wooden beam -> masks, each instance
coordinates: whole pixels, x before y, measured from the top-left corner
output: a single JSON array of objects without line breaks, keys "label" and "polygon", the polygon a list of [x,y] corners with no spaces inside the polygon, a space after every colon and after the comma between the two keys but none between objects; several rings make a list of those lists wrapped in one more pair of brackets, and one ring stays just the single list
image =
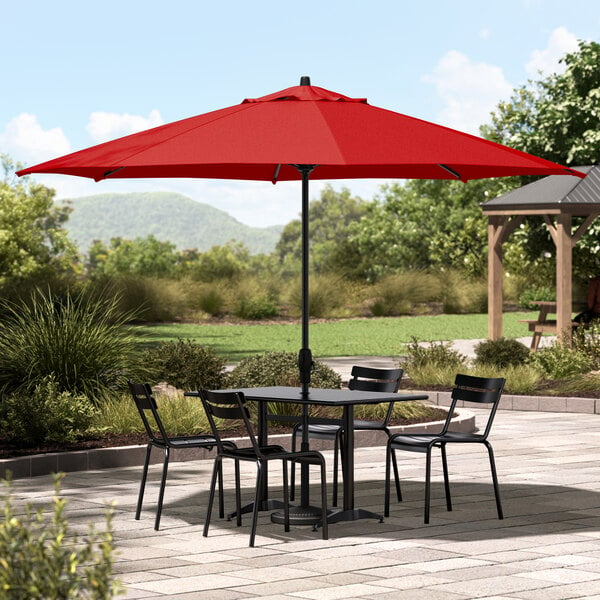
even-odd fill
[{"label": "wooden beam", "polygon": [[572,252],[573,242],[571,233],[572,227],[572,215],[563,213],[556,218],[556,235],[555,239],[556,247],[556,260],[557,320],[557,333],[559,340],[570,346],[572,339],[571,321],[572,305]]}]

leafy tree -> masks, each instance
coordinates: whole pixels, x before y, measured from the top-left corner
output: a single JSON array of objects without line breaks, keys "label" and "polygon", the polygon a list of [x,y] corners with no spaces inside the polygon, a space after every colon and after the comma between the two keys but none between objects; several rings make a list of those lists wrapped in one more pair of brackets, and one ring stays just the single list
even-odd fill
[{"label": "leafy tree", "polygon": [[125,240],[121,238],[112,238],[108,247],[102,241],[94,241],[88,252],[88,270],[91,275],[104,275],[125,274],[161,277],[174,277],[179,258],[175,245],[170,242],[157,240],[153,235],[143,238],[137,238],[133,240]]},{"label": "leafy tree", "polygon": [[[489,139],[570,166],[596,164],[600,162],[600,69],[600,43],[580,41],[578,50],[565,55],[561,60],[565,65],[565,71],[560,74],[554,74],[516,89],[510,100],[499,104],[497,110],[492,115],[491,125],[482,127],[482,134]],[[551,239],[545,228],[541,227],[539,218],[529,218],[517,236],[513,235],[506,247],[507,253],[520,254],[511,246],[520,245],[522,257],[521,266],[529,272],[540,273],[546,271],[543,256],[549,254],[554,255],[555,249]],[[600,256],[598,252],[598,240],[600,236],[600,224],[595,222],[574,248],[573,263],[575,277],[582,280],[600,271]]]},{"label": "leafy tree", "polygon": [[[353,223],[359,221],[367,213],[367,203],[358,197],[352,197],[348,189],[343,187],[341,191],[335,191],[331,185],[327,185],[321,192],[320,198],[311,202],[309,214],[310,222],[309,230],[311,267],[317,272],[323,272],[335,270],[346,270],[348,262],[348,253],[351,249],[347,245],[348,228]],[[276,251],[282,264],[297,265],[301,259],[301,221],[297,219],[287,224],[282,233],[280,240],[277,245]]]},{"label": "leafy tree", "polygon": [[30,182],[27,178],[18,181],[11,175],[17,167],[7,155],[0,155],[4,177],[0,181],[0,285],[50,274],[66,274],[74,271],[77,259],[77,253],[74,245],[68,238],[63,226],[67,220],[71,209],[67,206],[56,206],[53,202],[55,191],[44,186]]},{"label": "leafy tree", "polygon": [[208,282],[220,279],[232,279],[237,277],[247,270],[250,257],[247,247],[242,242],[231,242],[221,246],[214,246],[206,252],[199,254],[195,251],[186,251],[185,260],[180,271],[195,280]]}]

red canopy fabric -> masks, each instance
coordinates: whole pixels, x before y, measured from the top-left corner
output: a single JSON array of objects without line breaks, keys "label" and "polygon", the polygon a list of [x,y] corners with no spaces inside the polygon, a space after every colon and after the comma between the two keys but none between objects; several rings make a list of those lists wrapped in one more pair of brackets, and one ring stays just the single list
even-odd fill
[{"label": "red canopy fabric", "polygon": [[301,179],[301,174],[294,165],[317,165],[310,175],[311,179],[387,178],[392,179],[470,179],[517,175],[582,174],[551,162],[477,137],[405,115],[369,105],[365,98],[351,98],[316,86],[299,85],[256,99],[246,99],[240,104],[168,124],[101,144],[18,171],[19,176],[34,173],[58,173],[92,178],[97,181],[108,178],[171,178],[178,177],[277,181]]}]

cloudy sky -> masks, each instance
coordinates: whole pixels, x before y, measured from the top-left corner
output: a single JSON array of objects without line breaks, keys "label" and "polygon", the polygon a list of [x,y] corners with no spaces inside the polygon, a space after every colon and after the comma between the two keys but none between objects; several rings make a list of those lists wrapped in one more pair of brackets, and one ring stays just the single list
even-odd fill
[{"label": "cloudy sky", "polygon": [[[600,14],[596,0],[573,0],[568,4],[553,0],[420,0],[305,0],[301,2],[174,0],[104,0],[101,4],[68,0],[32,0],[20,5],[10,0],[0,0],[3,24],[0,42],[3,90],[0,94],[0,152],[27,166],[136,131],[239,103],[245,98],[261,96],[297,84],[301,75],[310,75],[313,84],[351,96],[364,97],[372,104],[475,134],[499,101],[508,99],[514,87],[560,69],[558,58],[577,47],[577,39],[600,41]],[[36,176],[36,180],[56,189],[58,198],[118,191],[174,190],[225,210],[240,221],[257,227],[285,223],[299,215],[299,191],[297,182],[270,183],[205,180],[125,180],[97,183],[70,176]],[[381,181],[332,181],[335,188],[343,186],[368,199],[373,197]],[[317,197],[323,181],[311,185],[311,197]]]}]

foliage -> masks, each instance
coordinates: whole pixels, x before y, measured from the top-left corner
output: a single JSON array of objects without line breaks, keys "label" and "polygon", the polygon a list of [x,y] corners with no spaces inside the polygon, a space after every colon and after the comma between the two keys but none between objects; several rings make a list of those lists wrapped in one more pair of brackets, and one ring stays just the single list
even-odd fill
[{"label": "foliage", "polygon": [[404,314],[412,314],[418,306],[428,302],[439,300],[441,296],[441,287],[439,279],[431,274],[420,271],[411,271],[387,276],[374,285],[372,291],[375,298],[370,307],[373,316],[394,316]]},{"label": "foliage", "polygon": [[[310,256],[311,264],[317,274],[329,271],[345,271],[347,267],[347,260],[346,243],[349,225],[361,219],[366,210],[366,203],[358,197],[352,197],[348,188],[343,188],[338,193],[329,183],[321,190],[320,199],[311,201],[309,213],[309,224]],[[276,246],[276,253],[282,263],[299,263],[301,259],[301,220],[292,221],[286,225]]]},{"label": "foliage", "polygon": [[279,311],[277,301],[275,294],[263,285],[259,279],[246,278],[236,285],[235,293],[235,297],[233,301],[233,314],[238,317],[243,319],[258,320],[273,317],[277,315]]},{"label": "foliage", "polygon": [[145,352],[140,360],[147,370],[153,383],[166,382],[179,389],[188,390],[196,390],[201,388],[214,389],[220,388],[223,382],[225,362],[212,348],[199,345],[192,340],[179,339],[175,342],[167,342]]},{"label": "foliage", "polygon": [[481,211],[479,204],[489,195],[495,196],[503,187],[501,180],[471,181],[466,183],[437,180],[411,180],[402,185],[397,183],[381,187],[382,197],[367,205],[367,212],[360,221],[352,223],[348,229],[348,244],[353,255],[360,257],[351,275],[373,281],[389,274],[416,269],[441,268],[455,268],[472,275],[481,275],[485,272],[487,239],[486,220]]},{"label": "foliage", "polygon": [[122,593],[121,584],[113,579],[114,545],[112,530],[112,507],[106,511],[106,530],[98,533],[91,524],[88,534],[82,541],[71,532],[65,510],[68,501],[60,497],[60,484],[63,474],[54,475],[55,494],[51,504],[52,515],[49,519],[43,508],[35,509],[30,503],[26,504],[22,514],[14,509],[10,482],[4,481],[6,492],[4,496],[4,520],[0,524],[0,598],[15,600],[60,600],[74,599],[106,600]]},{"label": "foliage", "polygon": [[[578,50],[565,55],[561,60],[565,67],[564,73],[553,74],[516,89],[509,101],[500,103],[492,115],[491,125],[482,127],[482,133],[486,138],[559,163],[574,166],[592,165],[600,163],[600,131],[597,126],[600,113],[600,73],[597,67],[600,62],[600,43],[580,41]],[[555,255],[555,249],[547,230],[539,226],[539,219],[534,227],[529,219],[521,231],[522,235],[513,236],[509,245],[520,244],[525,253],[524,271],[535,274],[544,266],[544,254]],[[573,252],[574,278],[584,280],[600,271],[600,257],[597,240],[600,233],[600,224],[592,224],[576,245]],[[574,218],[575,228],[581,223],[581,218]]]},{"label": "foliage", "polygon": [[221,246],[214,246],[208,250],[194,257],[193,253],[189,253],[183,268],[183,273],[194,280],[208,282],[219,280],[231,280],[240,277],[248,268],[249,253],[247,248],[243,244],[231,242]]},{"label": "foliage", "polygon": [[585,353],[578,350],[567,347],[559,343],[556,343],[548,347],[542,348],[531,354],[529,362],[533,367],[538,369],[546,377],[552,379],[559,379],[588,372],[592,369],[593,363],[591,358]]},{"label": "foliage", "polygon": [[475,365],[487,365],[502,368],[509,366],[514,366],[525,363],[529,357],[530,353],[529,347],[514,339],[501,338],[496,340],[486,340],[479,343],[475,346],[474,351],[476,356],[475,361]]},{"label": "foliage", "polygon": [[123,239],[118,237],[112,238],[108,246],[97,240],[93,242],[88,252],[87,269],[90,276],[126,274],[153,277],[171,277],[175,276],[178,259],[174,244],[158,240],[151,235],[145,238],[136,238],[132,240]]},{"label": "foliage", "polygon": [[77,256],[75,247],[68,239],[64,226],[71,210],[68,206],[56,207],[53,202],[55,191],[38,184],[30,183],[27,179],[14,182],[9,177],[16,167],[7,155],[0,154],[4,178],[0,180],[0,286],[14,279],[26,279],[41,276],[45,277],[53,273],[70,273],[74,271]]},{"label": "foliage", "polygon": [[184,292],[187,307],[192,310],[198,310],[211,316],[217,317],[223,315],[226,310],[226,300],[228,293],[226,285],[221,281],[206,283],[188,280],[183,280],[183,294]]},{"label": "foliage", "polygon": [[577,327],[573,333],[573,349],[582,353],[589,357],[592,363],[593,370],[600,370],[600,321],[594,320],[585,327],[581,326]]},{"label": "foliage", "polygon": [[[298,354],[290,352],[268,352],[243,359],[228,375],[226,385],[233,388],[276,386],[299,386]],[[311,386],[321,388],[335,389],[341,387],[341,377],[328,366],[316,360],[311,375]]]},{"label": "foliage", "polygon": [[[348,300],[348,294],[349,284],[340,276],[333,274],[325,274],[311,277],[309,284],[309,313],[311,317],[322,318],[339,316],[344,309]],[[302,294],[301,281],[297,279],[289,286],[289,292],[288,296],[291,315],[300,316],[302,312]]]},{"label": "foliage", "polygon": [[67,391],[60,391],[53,376],[48,376],[31,391],[6,396],[0,406],[0,420],[4,437],[17,443],[25,445],[34,445],[46,442],[74,442],[85,434],[92,424],[96,410],[93,404],[83,395],[75,396]]},{"label": "foliage", "polygon": [[518,364],[501,367],[488,365],[475,365],[465,372],[472,375],[482,377],[504,377],[506,381],[504,389],[504,394],[530,394],[537,390],[540,384],[542,377],[539,370],[528,364]]},{"label": "foliage", "polygon": [[466,276],[462,273],[456,270],[450,270],[445,272],[441,278],[442,289],[441,293],[444,313],[449,314],[483,313],[487,311],[487,283],[481,278],[476,279]]},{"label": "foliage", "polygon": [[32,391],[49,376],[53,376],[59,392],[71,392],[74,396],[83,395],[95,401],[124,384],[136,338],[123,325],[133,316],[122,313],[118,308],[118,298],[97,298],[84,294],[57,297],[39,290],[29,300],[16,303],[2,302],[0,306],[5,314],[0,326],[0,389],[5,393],[26,393]]},{"label": "foliage", "polygon": [[430,341],[428,346],[421,344],[416,337],[412,337],[411,342],[406,345],[407,354],[406,361],[406,372],[411,375],[413,369],[428,366],[435,368],[450,368],[456,370],[464,366],[467,358],[451,348],[451,343]]},{"label": "foliage", "polygon": [[520,307],[530,310],[538,310],[537,306],[530,303],[537,301],[556,301],[556,289],[546,286],[534,286],[525,289],[519,297],[518,302]]}]

